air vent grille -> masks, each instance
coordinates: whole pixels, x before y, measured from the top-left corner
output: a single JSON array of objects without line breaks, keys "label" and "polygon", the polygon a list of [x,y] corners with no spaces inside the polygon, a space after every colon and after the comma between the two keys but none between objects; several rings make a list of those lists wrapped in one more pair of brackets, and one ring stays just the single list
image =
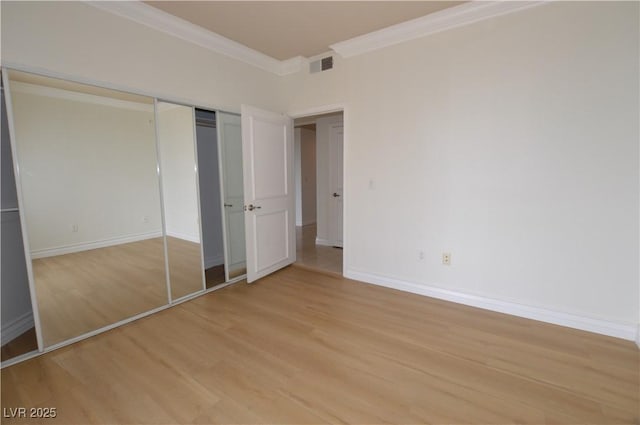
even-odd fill
[{"label": "air vent grille", "polygon": [[333,68],[333,56],[329,56],[324,58],[314,61],[310,63],[310,71],[311,73],[315,73],[324,71],[329,70]]},{"label": "air vent grille", "polygon": [[328,70],[333,68],[333,58],[334,57],[330,56],[321,59],[321,70],[323,71]]}]

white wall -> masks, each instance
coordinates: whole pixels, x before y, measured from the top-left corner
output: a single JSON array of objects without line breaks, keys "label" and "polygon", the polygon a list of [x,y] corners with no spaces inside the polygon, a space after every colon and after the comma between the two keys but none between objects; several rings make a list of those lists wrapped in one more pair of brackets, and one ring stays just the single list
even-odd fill
[{"label": "white wall", "polygon": [[[141,111],[29,93],[18,90],[13,83],[11,87],[18,160],[21,168],[21,180],[30,249],[35,257],[52,255],[95,247],[91,244],[157,235],[161,232],[160,207],[152,105],[145,105],[147,111]],[[72,231],[75,224],[78,231]]]},{"label": "white wall", "polygon": [[95,8],[83,2],[24,2],[2,1],[0,5],[2,12],[1,21],[2,64],[21,64],[76,77],[89,79],[143,92],[169,100],[179,100],[185,103],[239,112],[241,103],[284,111],[283,97],[278,94],[284,82],[280,77],[123,18]]},{"label": "white wall", "polygon": [[294,143],[295,160],[296,210],[296,226],[302,226],[316,223],[317,218],[316,205],[316,140],[315,131],[305,128],[295,128]]},{"label": "white wall", "polygon": [[[557,2],[473,24],[345,60],[336,57],[331,71],[310,75],[305,71],[282,79],[81,3],[2,2],[2,63],[18,63],[230,110],[238,110],[241,102],[295,113],[322,105],[345,104],[345,270],[407,282],[419,287],[436,287],[624,324],[635,324],[639,321],[638,215],[638,4],[634,2]],[[441,266],[439,257],[445,249],[453,254],[451,267]],[[425,261],[419,261],[417,251],[425,251]]]},{"label": "white wall", "polygon": [[197,126],[196,130],[198,157],[198,168],[200,203],[201,210],[203,250],[204,254],[205,268],[216,266],[224,263],[224,242],[223,237],[222,214],[217,136],[217,132],[215,128],[204,126]]},{"label": "white wall", "polygon": [[200,243],[200,229],[196,167],[196,159],[193,109],[187,106],[158,103],[158,144],[160,152],[160,157],[165,226],[167,235],[196,243]]},{"label": "white wall", "polygon": [[[345,271],[379,281],[411,283],[413,288],[434,287],[627,325],[638,323],[638,196],[639,192],[638,159],[638,3],[579,2],[556,2],[463,27],[344,60],[337,57],[333,71],[310,75],[305,72],[288,77],[290,113],[339,102],[345,104],[345,198],[346,210]],[[452,266],[441,265],[441,253],[452,252]],[[420,262],[418,252],[424,250],[425,260]]]}]

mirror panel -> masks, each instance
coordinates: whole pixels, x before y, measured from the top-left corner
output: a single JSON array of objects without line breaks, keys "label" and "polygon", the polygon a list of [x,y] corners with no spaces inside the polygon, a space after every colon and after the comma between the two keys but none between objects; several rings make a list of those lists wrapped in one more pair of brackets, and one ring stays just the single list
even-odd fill
[{"label": "mirror panel", "polygon": [[227,259],[227,280],[246,274],[245,217],[243,208],[244,198],[241,121],[240,116],[222,112],[217,112],[217,124],[220,143],[220,160],[222,175],[222,189],[225,206],[226,247]]},{"label": "mirror panel", "polygon": [[216,112],[196,108],[196,129],[199,187],[202,230],[203,251],[206,285],[207,289],[226,282],[224,246],[221,191],[216,124]]},{"label": "mirror panel", "polygon": [[45,347],[58,343],[167,304],[167,295],[155,134],[153,100],[146,97],[10,70],[9,79],[20,180],[36,296]]},{"label": "mirror panel", "polygon": [[172,300],[205,290],[204,279],[199,211],[194,125],[194,109],[190,107],[159,101],[156,106],[158,127],[158,144],[160,152],[161,175],[168,265]]},{"label": "mirror panel", "polygon": [[0,88],[1,146],[0,161],[1,203],[1,213],[0,282],[1,320],[2,328],[0,332],[1,348],[1,361],[5,362],[11,359],[38,349],[26,261],[22,233],[14,174],[13,160],[9,134],[7,114],[5,105],[4,86]]}]

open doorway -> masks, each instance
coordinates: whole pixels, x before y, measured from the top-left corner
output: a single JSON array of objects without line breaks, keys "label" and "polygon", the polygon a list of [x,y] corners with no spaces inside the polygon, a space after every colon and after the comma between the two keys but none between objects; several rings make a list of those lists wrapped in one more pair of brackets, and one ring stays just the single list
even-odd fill
[{"label": "open doorway", "polygon": [[343,184],[343,111],[299,118],[294,121],[295,134],[294,143],[296,206],[297,264],[339,274],[343,273],[343,203],[344,199]]}]

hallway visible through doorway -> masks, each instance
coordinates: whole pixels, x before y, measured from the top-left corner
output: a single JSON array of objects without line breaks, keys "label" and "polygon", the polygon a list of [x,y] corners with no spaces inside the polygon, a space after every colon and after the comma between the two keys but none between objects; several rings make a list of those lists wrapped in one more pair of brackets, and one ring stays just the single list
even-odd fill
[{"label": "hallway visible through doorway", "polygon": [[296,238],[297,256],[296,263],[307,267],[336,273],[342,275],[343,259],[341,248],[319,245],[315,244],[316,234],[316,224],[296,227]]},{"label": "hallway visible through doorway", "polygon": [[342,111],[295,118],[294,145],[297,242],[297,264],[342,275],[343,263],[343,224],[344,194],[343,185],[344,118]]}]

